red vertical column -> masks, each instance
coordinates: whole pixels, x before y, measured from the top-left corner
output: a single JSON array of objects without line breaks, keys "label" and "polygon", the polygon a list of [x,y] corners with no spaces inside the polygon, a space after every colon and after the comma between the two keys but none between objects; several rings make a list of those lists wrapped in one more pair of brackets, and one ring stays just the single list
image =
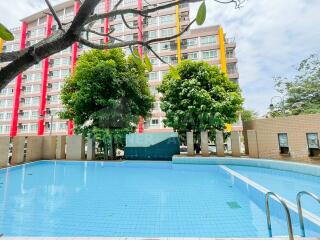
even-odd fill
[{"label": "red vertical column", "polygon": [[[43,62],[42,82],[41,89],[40,105],[39,110],[38,129],[38,135],[43,135],[44,133],[44,123],[45,117],[46,111],[45,113],[46,104],[47,86],[48,80],[49,62],[49,58],[45,58]],[[46,35],[46,37],[49,37],[51,34],[51,30],[53,18],[51,15],[47,15]]]},{"label": "red vertical column", "polygon": [[[109,19],[107,18],[105,18],[104,23],[104,34],[107,34],[109,31]],[[104,0],[105,6],[105,11],[107,14],[110,10],[110,0]],[[104,42],[107,43],[109,39],[107,35],[106,37],[105,35]]]},{"label": "red vertical column", "polygon": [[[78,44],[76,41],[72,46],[72,51],[71,68],[71,74],[73,73],[76,66],[77,57],[78,49]],[[74,131],[74,123],[72,119],[69,119],[68,124],[68,135],[73,135]],[[80,3],[77,1],[75,1],[74,4],[74,14],[76,15],[78,12],[80,7]]]},{"label": "red vertical column", "polygon": [[[140,15],[138,15],[138,41],[142,41],[143,39],[143,34],[142,32],[143,30],[142,23],[143,25],[142,20],[142,16]],[[143,6],[142,4],[142,0],[138,0],[138,10],[142,10]],[[142,48],[142,45],[139,45],[138,48],[139,53],[142,58],[143,51]]]},{"label": "red vertical column", "polygon": [[[22,73],[20,73],[17,78],[16,81],[14,98],[12,114],[11,127],[10,132],[10,136],[12,137],[17,135],[18,119],[18,115],[20,103],[20,99],[22,82]],[[21,50],[25,49],[26,43],[27,24],[26,22],[22,22],[21,31],[20,46],[20,50]]]},{"label": "red vertical column", "polygon": [[[138,41],[143,41],[143,32],[142,34],[143,29],[142,16],[140,15],[138,15]],[[144,129],[144,121],[143,117],[141,117],[139,118],[138,129],[138,133],[143,133]],[[141,58],[143,57],[143,52],[142,45],[139,45],[138,47],[138,51]],[[142,0],[138,0],[138,10],[142,10],[143,7]]]}]

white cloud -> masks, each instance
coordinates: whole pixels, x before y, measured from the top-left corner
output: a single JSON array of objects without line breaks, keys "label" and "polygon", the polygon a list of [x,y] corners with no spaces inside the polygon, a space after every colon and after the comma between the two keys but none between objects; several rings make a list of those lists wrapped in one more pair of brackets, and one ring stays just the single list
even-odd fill
[{"label": "white cloud", "polygon": [[[208,15],[205,25],[212,25],[221,24],[229,37],[235,37],[237,44],[237,55],[239,62],[238,67],[240,75],[240,82],[246,102],[244,106],[259,111],[262,115],[266,110],[270,100],[275,93],[273,89],[273,76],[282,75],[290,75],[293,71],[293,65],[297,65],[301,60],[313,53],[319,53],[320,32],[317,25],[320,21],[320,0],[310,0],[306,1],[298,0],[248,0],[242,9],[237,10],[231,5],[225,5],[214,3],[212,0],[207,1]],[[14,27],[19,26],[19,19],[45,8],[44,0],[0,0],[0,6],[1,12],[0,21],[10,27]],[[192,6],[192,15],[195,16],[197,7]],[[52,0],[53,5],[64,0]]]},{"label": "white cloud", "polygon": [[[43,0],[0,0],[0,7],[1,11],[0,22],[11,28],[15,27],[20,26],[20,22],[19,20],[36,12],[39,11],[43,10],[46,6],[45,1]],[[64,1],[62,0],[52,0],[50,1],[53,5]]]},{"label": "white cloud", "polygon": [[[313,53],[319,53],[320,32],[317,25],[320,21],[320,1],[316,0],[303,1],[299,0],[248,0],[242,9],[238,10],[231,5],[227,6],[207,1],[208,9],[207,25],[217,24],[221,24],[229,37],[235,36],[237,44],[238,67],[240,75],[240,84],[246,99],[245,106],[258,111],[262,114],[266,111],[271,98],[275,93],[273,87],[273,77],[279,75],[285,76],[291,74],[294,70],[293,65],[297,65],[300,61]],[[193,10],[192,15],[195,16],[197,10]],[[198,9],[194,7],[191,9]]]}]

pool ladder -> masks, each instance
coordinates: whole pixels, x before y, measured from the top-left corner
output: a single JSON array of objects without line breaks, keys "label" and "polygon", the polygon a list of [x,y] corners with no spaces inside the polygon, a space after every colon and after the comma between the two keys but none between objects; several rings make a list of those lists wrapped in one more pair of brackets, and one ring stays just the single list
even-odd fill
[{"label": "pool ladder", "polygon": [[[294,240],[293,230],[290,212],[288,207],[284,200],[279,196],[273,192],[267,192],[266,196],[265,197],[265,201],[267,220],[269,236],[270,237],[272,237],[272,229],[271,224],[270,209],[269,200],[270,196],[274,196],[277,200],[278,199],[281,204],[285,210],[286,217],[287,221],[288,232],[289,238],[290,240]],[[304,225],[303,214],[301,204],[301,198],[303,195],[307,195],[311,197],[317,201],[320,205],[320,197],[319,197],[312,193],[307,191],[301,191],[297,193],[296,197],[296,201],[298,210],[299,220],[301,232],[301,236],[305,238],[305,229]]]}]

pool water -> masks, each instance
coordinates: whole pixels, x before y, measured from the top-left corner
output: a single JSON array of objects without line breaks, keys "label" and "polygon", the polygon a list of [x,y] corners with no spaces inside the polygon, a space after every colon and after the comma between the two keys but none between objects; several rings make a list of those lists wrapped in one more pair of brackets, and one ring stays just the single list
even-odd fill
[{"label": "pool water", "polygon": [[[280,170],[255,167],[235,166],[228,166],[229,168],[261,185],[278,194],[285,198],[293,203],[296,203],[296,194],[301,191],[308,191],[315,194],[315,195],[320,196],[320,177],[287,171]],[[303,196],[301,202],[303,208],[315,214],[320,217],[320,204],[315,201],[315,200],[308,196]]]},{"label": "pool water", "polygon": [[[42,161],[0,171],[0,233],[9,236],[92,236],[137,237],[268,237],[265,210],[233,183],[232,178],[225,174],[220,166],[172,164],[171,162],[124,162],[114,163],[86,162]],[[287,235],[285,218],[272,216],[273,230],[274,235]],[[320,231],[306,231],[311,236],[320,236]]]}]

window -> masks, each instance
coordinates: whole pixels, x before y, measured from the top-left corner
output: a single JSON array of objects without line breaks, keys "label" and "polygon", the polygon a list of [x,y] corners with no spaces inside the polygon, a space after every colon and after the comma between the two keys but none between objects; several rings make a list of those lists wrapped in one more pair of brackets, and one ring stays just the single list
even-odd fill
[{"label": "window", "polygon": [[67,124],[65,123],[59,123],[59,129],[62,130],[66,130],[67,128]]},{"label": "window", "polygon": [[198,44],[198,39],[196,38],[190,38],[192,39],[187,39],[186,42],[188,47],[193,46],[199,45]]},{"label": "window", "polygon": [[206,37],[201,37],[200,39],[201,45],[213,44],[217,43],[217,37],[215,36],[204,36]]},{"label": "window", "polygon": [[60,76],[60,71],[58,70],[54,70],[56,71],[50,71],[49,74],[49,78],[52,79],[59,78]]},{"label": "window", "polygon": [[64,78],[70,76],[70,69],[65,69],[61,70],[61,77]]},{"label": "window", "polygon": [[280,148],[280,154],[289,154],[289,150],[288,137],[287,133],[279,133],[278,136],[279,150]]},{"label": "window", "polygon": [[22,124],[21,127],[19,126],[21,132],[27,132],[28,130],[28,124]]},{"label": "window", "polygon": [[311,157],[315,157],[320,155],[320,149],[319,142],[318,133],[308,133],[306,134],[308,147],[309,152],[309,156]]},{"label": "window", "polygon": [[160,44],[160,49],[163,50],[169,50],[170,48],[170,42],[163,42],[161,43]]},{"label": "window", "polygon": [[10,130],[10,125],[6,125],[5,128],[5,133],[8,133]]},{"label": "window", "polygon": [[151,125],[159,125],[159,119],[151,119]]},{"label": "window", "polygon": [[147,19],[147,23],[149,26],[154,25],[158,24],[157,23],[157,17],[152,17]]},{"label": "window", "polygon": [[23,117],[22,115],[23,119],[29,119],[30,113],[28,111],[24,111],[26,112],[23,112]]},{"label": "window", "polygon": [[166,24],[175,22],[175,15],[164,15],[166,16],[162,16],[158,19],[160,19],[160,24]]},{"label": "window", "polygon": [[229,58],[234,58],[235,57],[234,53],[234,49],[228,48],[226,51],[226,57]]},{"label": "window", "polygon": [[154,80],[158,80],[158,72],[150,72],[149,75],[149,79],[150,81]]},{"label": "window", "polygon": [[38,29],[38,34],[36,35],[41,36],[45,36],[46,30],[46,28],[42,28]]},{"label": "window", "polygon": [[4,107],[6,102],[5,100],[1,100],[0,98],[0,107]]},{"label": "window", "polygon": [[0,95],[6,95],[7,91],[7,89],[5,88],[1,90],[0,91]]},{"label": "window", "polygon": [[37,85],[33,85],[33,89],[32,92],[35,93],[39,93],[40,91],[40,86],[38,83]]},{"label": "window", "polygon": [[0,120],[4,120],[4,117],[5,113],[0,113]]},{"label": "window", "polygon": [[158,65],[158,59],[155,58],[151,58],[150,61],[152,65]]},{"label": "window", "polygon": [[237,73],[237,71],[236,64],[232,63],[228,63],[227,66],[227,70],[229,74],[233,74]]},{"label": "window", "polygon": [[151,39],[157,38],[157,31],[149,31],[148,33],[148,37],[149,41]]},{"label": "window", "polygon": [[32,105],[38,105],[40,102],[40,97],[33,97],[32,100]]},{"label": "window", "polygon": [[166,37],[174,35],[176,33],[176,29],[174,28],[168,28],[166,29],[162,29],[161,31],[161,35],[160,33],[161,37]]},{"label": "window", "polygon": [[6,113],[6,120],[11,120],[12,118],[12,113]]},{"label": "window", "polygon": [[12,99],[7,99],[7,107],[12,107],[13,102]]},{"label": "window", "polygon": [[70,57],[68,58],[64,58],[60,59],[62,60],[62,65],[70,65],[71,63],[71,58]]},{"label": "window", "polygon": [[32,119],[37,119],[38,117],[38,111],[32,111],[31,116]]},{"label": "window", "polygon": [[217,51],[215,50],[212,50],[208,51],[203,51],[202,54],[202,58],[204,59],[208,59],[217,58],[218,56]]},{"label": "window", "polygon": [[38,124],[31,124],[30,127],[30,131],[33,132],[37,132],[38,130]]},{"label": "window", "polygon": [[194,53],[188,53],[187,58],[187,59],[192,60],[197,60],[198,58],[198,53],[196,52],[192,52]]},{"label": "window", "polygon": [[123,31],[123,24],[118,24],[114,25],[110,25],[112,26],[110,28],[115,30],[116,31]]}]

